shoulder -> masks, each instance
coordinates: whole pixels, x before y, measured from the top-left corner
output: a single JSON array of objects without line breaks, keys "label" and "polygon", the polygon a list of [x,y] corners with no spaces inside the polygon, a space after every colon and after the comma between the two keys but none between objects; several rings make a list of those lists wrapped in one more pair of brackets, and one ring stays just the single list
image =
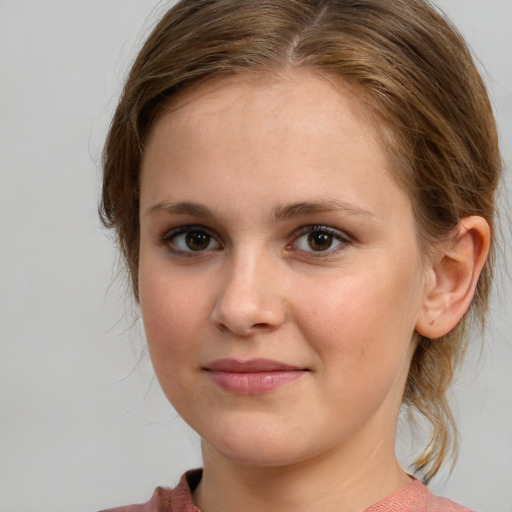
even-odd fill
[{"label": "shoulder", "polygon": [[397,493],[381,501],[367,509],[366,512],[475,512],[470,509],[456,503],[446,498],[435,496],[427,487],[417,480],[413,480],[409,485]]},{"label": "shoulder", "polygon": [[101,512],[200,512],[198,508],[194,505],[192,498],[192,491],[202,476],[200,470],[194,470],[186,473],[182,476],[178,485],[172,490],[167,488],[159,487],[156,488],[151,498],[147,503],[130,505],[102,510]]}]

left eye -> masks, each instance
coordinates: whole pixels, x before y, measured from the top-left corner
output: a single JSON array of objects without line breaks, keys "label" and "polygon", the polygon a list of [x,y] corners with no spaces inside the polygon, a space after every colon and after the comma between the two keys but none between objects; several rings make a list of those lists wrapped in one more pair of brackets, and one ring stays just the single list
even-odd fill
[{"label": "left eye", "polygon": [[350,243],[349,237],[341,231],[325,226],[309,226],[307,230],[298,236],[293,243],[293,248],[306,252],[324,253],[334,251],[343,247]]}]

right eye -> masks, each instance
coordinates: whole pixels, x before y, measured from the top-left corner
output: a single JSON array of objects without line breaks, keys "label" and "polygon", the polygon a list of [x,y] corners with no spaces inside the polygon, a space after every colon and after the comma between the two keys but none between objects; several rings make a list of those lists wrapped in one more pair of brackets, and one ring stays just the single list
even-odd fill
[{"label": "right eye", "polygon": [[165,242],[172,251],[179,254],[188,253],[188,254],[220,249],[221,247],[220,243],[209,233],[200,227],[188,226],[183,226],[172,231],[165,236]]}]

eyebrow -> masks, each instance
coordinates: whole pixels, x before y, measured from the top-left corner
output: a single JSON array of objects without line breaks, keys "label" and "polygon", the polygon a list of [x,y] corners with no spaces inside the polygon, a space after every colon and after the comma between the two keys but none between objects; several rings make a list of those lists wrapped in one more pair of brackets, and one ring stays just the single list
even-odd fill
[{"label": "eyebrow", "polygon": [[[273,222],[285,220],[290,220],[299,217],[316,214],[331,212],[341,212],[347,215],[354,215],[366,217],[370,219],[377,217],[374,213],[354,205],[333,199],[326,199],[317,201],[299,202],[276,206],[272,211],[271,218]],[[200,218],[214,218],[218,217],[215,212],[205,205],[192,202],[173,202],[161,201],[151,206],[145,211],[144,215],[149,215],[159,212],[163,212],[169,215],[185,215]]]},{"label": "eyebrow", "polygon": [[274,208],[272,216],[273,220],[286,220],[308,215],[331,212],[341,212],[348,215],[356,215],[371,218],[377,217],[373,213],[357,206],[334,199],[327,199],[317,201],[292,203]]},{"label": "eyebrow", "polygon": [[205,205],[198,204],[193,202],[182,202],[172,203],[174,202],[161,201],[149,207],[143,215],[150,215],[159,212],[163,212],[169,215],[187,215],[202,218],[211,218],[215,217],[213,211]]}]

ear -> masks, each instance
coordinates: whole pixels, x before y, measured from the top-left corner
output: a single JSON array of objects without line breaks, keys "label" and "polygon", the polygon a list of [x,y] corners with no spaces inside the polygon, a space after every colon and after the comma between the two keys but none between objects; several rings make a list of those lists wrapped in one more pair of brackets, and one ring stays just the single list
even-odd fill
[{"label": "ear", "polygon": [[477,216],[470,216],[461,220],[457,234],[454,240],[439,248],[436,252],[435,261],[432,261],[427,271],[423,301],[423,307],[416,324],[416,330],[419,334],[432,339],[441,337],[451,331],[459,322],[470,306],[480,274],[487,258],[490,246],[490,226],[484,218]]}]

